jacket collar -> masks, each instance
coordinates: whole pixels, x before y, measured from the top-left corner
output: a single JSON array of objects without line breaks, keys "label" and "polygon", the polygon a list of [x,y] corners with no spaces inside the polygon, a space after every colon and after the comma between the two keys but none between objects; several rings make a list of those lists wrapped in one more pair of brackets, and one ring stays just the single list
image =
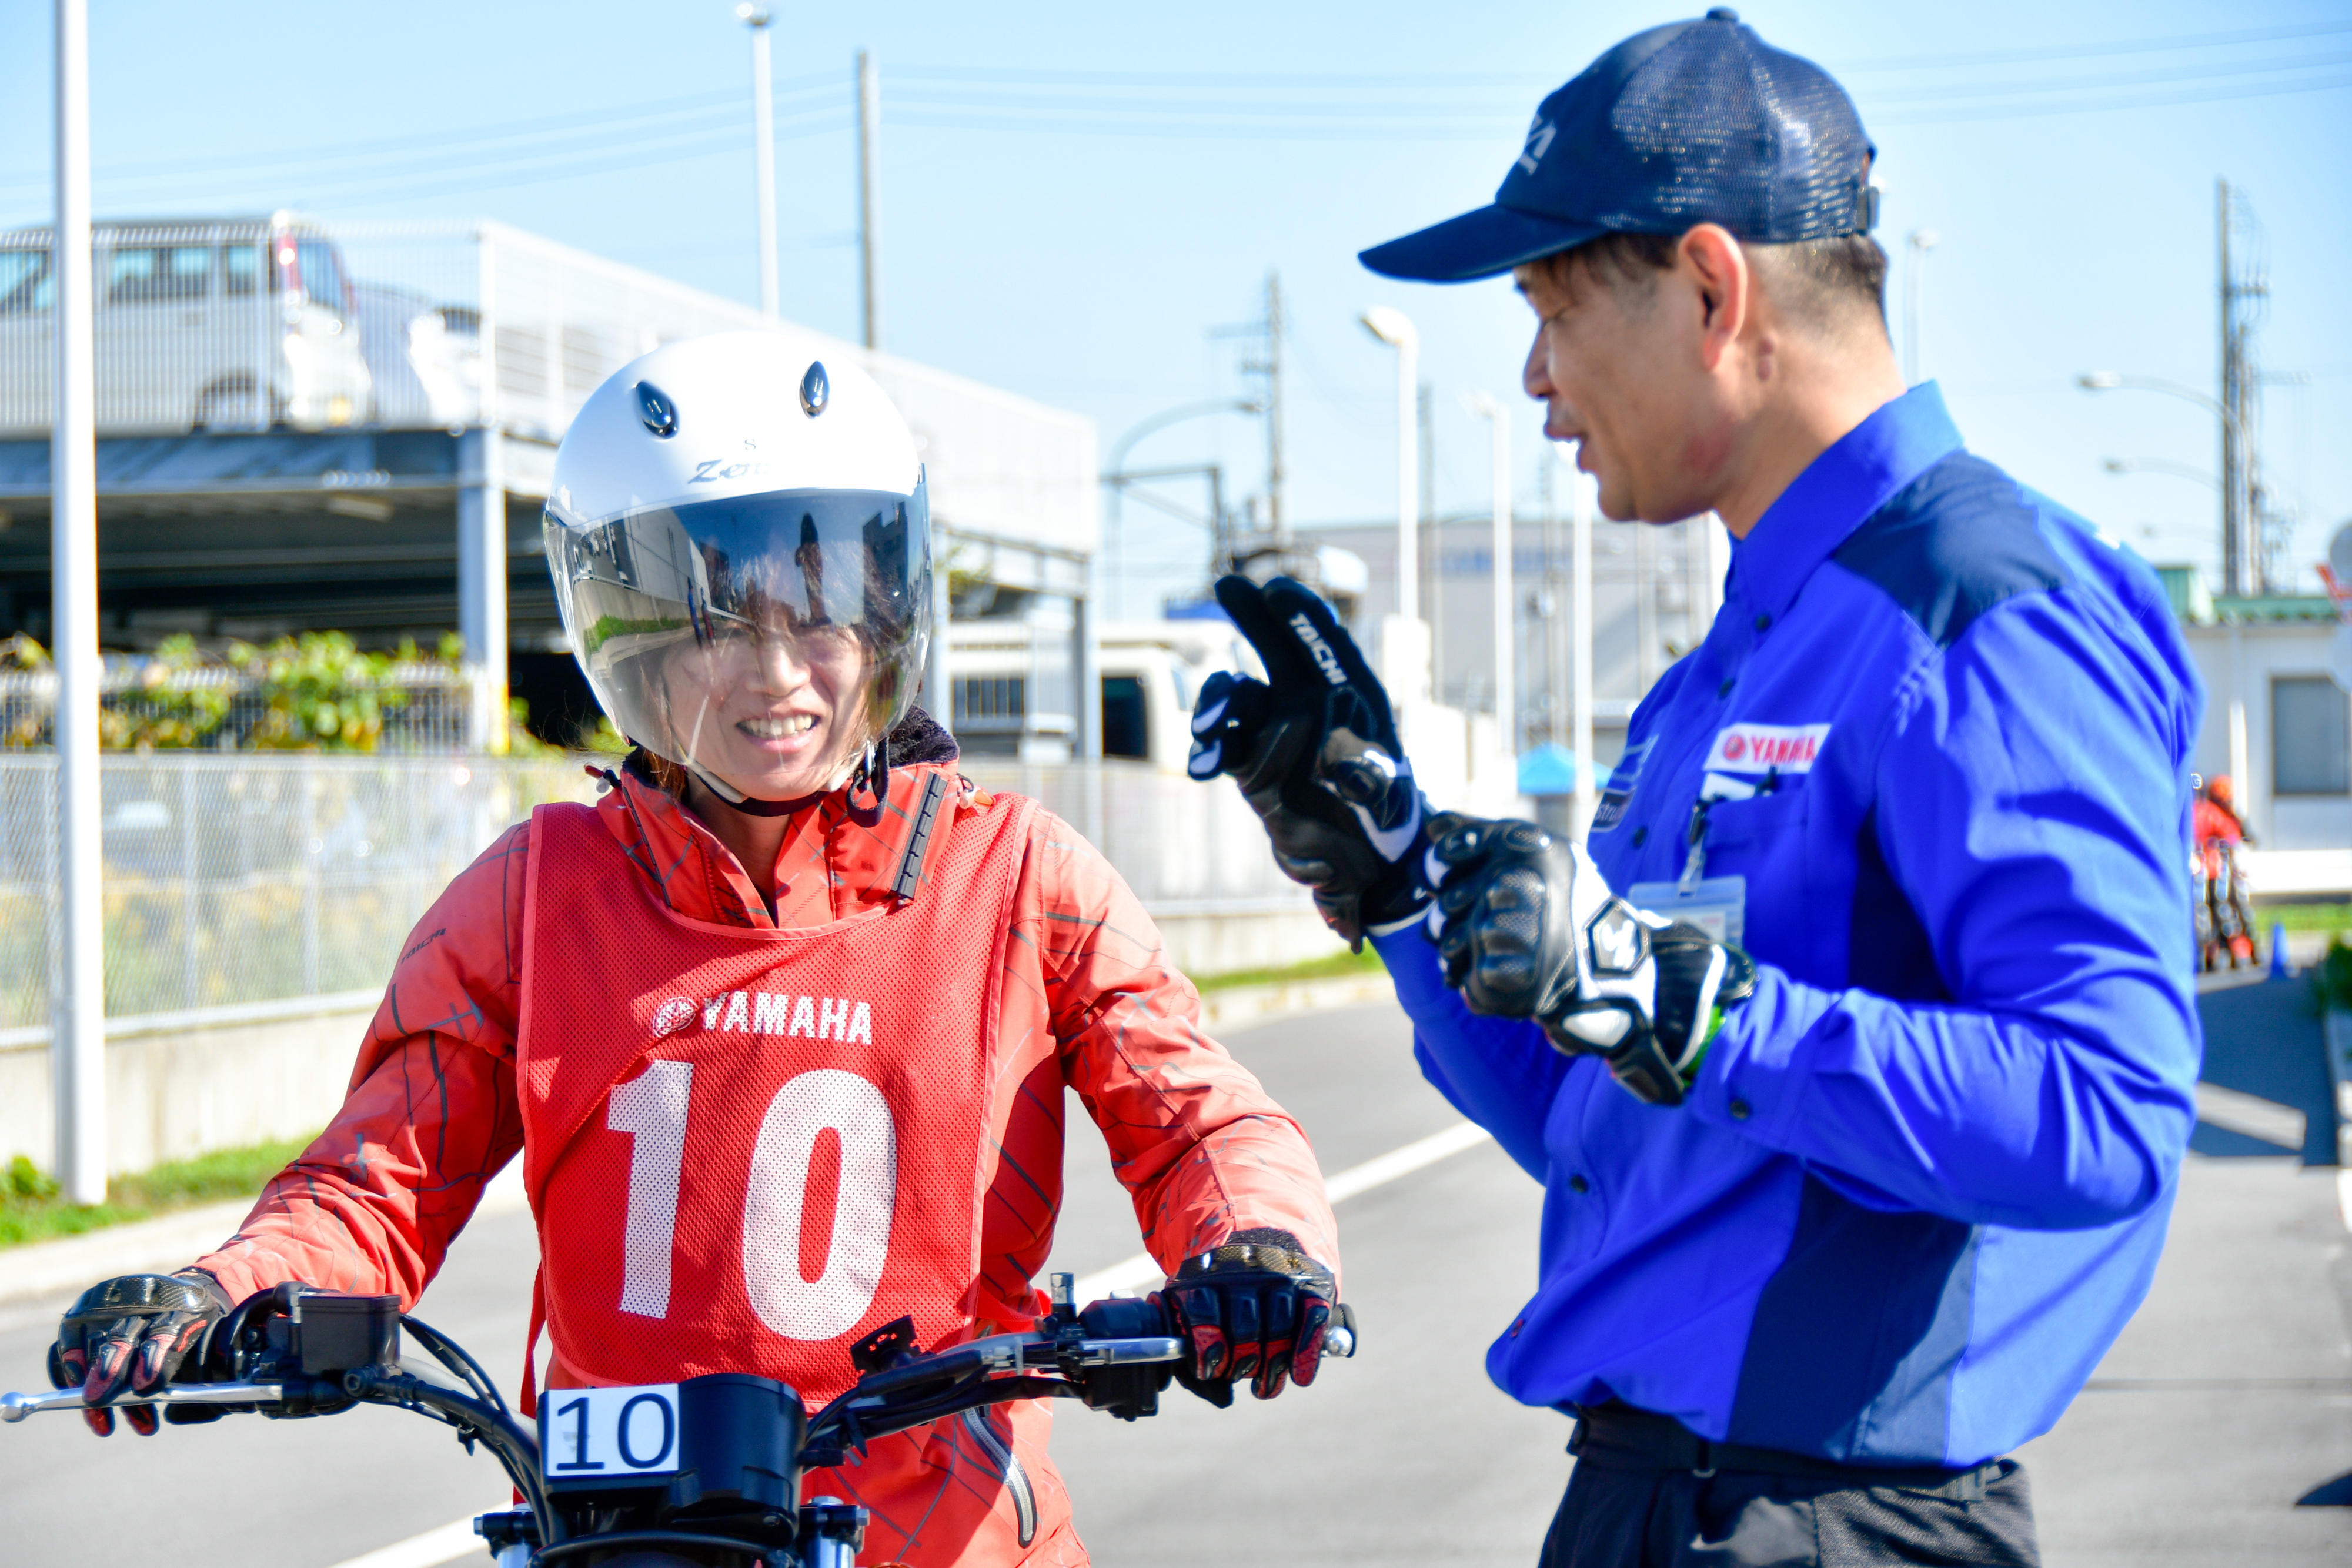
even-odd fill
[{"label": "jacket collar", "polygon": [[1935,382],[1926,382],[1886,402],[1820,455],[1774,501],[1744,539],[1735,540],[1728,593],[1754,611],[1780,618],[1811,575],[1868,517],[1927,469],[1964,445]]},{"label": "jacket collar", "polygon": [[678,800],[630,768],[590,769],[607,788],[596,804],[602,819],[671,910],[688,918],[755,928],[793,928],[823,924],[888,900],[928,778],[942,772],[957,786],[952,739],[948,739],[948,758],[892,766],[888,798],[878,815],[851,811],[846,791],[831,792],[790,818],[776,865],[777,905],[772,916],[754,883],[730,851]]}]

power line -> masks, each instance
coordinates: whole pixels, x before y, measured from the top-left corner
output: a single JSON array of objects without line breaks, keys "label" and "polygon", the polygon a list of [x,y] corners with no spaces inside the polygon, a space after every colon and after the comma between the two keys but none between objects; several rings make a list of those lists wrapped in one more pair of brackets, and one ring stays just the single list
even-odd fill
[{"label": "power line", "polygon": [[[359,162],[410,152],[449,148],[478,158],[489,143],[585,134],[603,143],[627,137],[638,128],[658,120],[695,118],[732,123],[743,111],[742,95],[732,89],[648,101],[613,110],[550,116],[472,128],[329,146],[305,152],[279,151],[163,162],[146,160],[100,169],[99,177],[112,183],[251,170],[270,172],[310,165]],[[822,77],[793,78],[777,89],[778,99],[820,96],[827,89],[838,97],[840,85],[834,72]],[[47,172],[20,171],[0,174],[0,187],[47,182]]]}]

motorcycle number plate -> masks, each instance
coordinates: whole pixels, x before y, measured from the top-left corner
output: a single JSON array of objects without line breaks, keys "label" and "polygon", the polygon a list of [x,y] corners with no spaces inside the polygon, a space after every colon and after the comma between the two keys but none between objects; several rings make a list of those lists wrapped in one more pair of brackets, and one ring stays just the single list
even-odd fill
[{"label": "motorcycle number plate", "polygon": [[548,1390],[541,1396],[539,1415],[542,1473],[549,1481],[669,1475],[680,1469],[678,1385],[671,1385]]}]

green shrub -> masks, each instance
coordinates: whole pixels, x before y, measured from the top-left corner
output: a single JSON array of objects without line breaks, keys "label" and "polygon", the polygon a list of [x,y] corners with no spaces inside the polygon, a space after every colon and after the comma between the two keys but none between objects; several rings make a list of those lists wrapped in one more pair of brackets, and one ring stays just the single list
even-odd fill
[{"label": "green shrub", "polygon": [[2352,1010],[2352,949],[2340,936],[2333,939],[2322,961],[2311,971],[2312,982],[2321,1008],[2326,1010]]},{"label": "green shrub", "polygon": [[312,1141],[307,1137],[220,1151],[110,1180],[106,1203],[93,1206],[76,1206],[63,1197],[56,1181],[21,1154],[9,1161],[0,1180],[0,1249],[79,1234],[200,1204],[257,1196],[262,1187]]}]

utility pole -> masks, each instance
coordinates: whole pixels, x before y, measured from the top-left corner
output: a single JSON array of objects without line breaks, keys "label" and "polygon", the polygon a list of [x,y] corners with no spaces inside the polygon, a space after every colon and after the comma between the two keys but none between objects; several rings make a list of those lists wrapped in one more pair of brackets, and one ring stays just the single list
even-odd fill
[{"label": "utility pole", "polygon": [[735,15],[751,28],[754,124],[755,178],[761,312],[772,318],[781,312],[773,149],[772,54],[769,31],[770,14],[765,6],[747,0],[736,6]]},{"label": "utility pole", "polygon": [[1244,548],[1237,539],[1233,557],[1237,561],[1244,553],[1258,554],[1265,548],[1286,554],[1291,545],[1286,530],[1284,438],[1283,340],[1286,325],[1278,273],[1270,270],[1266,277],[1264,315],[1256,320],[1210,329],[1211,339],[1234,338],[1260,340],[1260,354],[1239,361],[1240,372],[1261,380],[1264,390],[1249,401],[1265,416],[1267,448],[1266,507],[1263,525],[1264,538]]},{"label": "utility pole", "polygon": [[60,989],[51,998],[56,1176],[73,1203],[104,1203],[107,1174],[99,708],[98,583],[96,552],[93,285],[91,241],[87,0],[57,0],[55,11],[55,215],[51,257],[55,360],[51,464],[53,663],[58,680],[55,717],[61,962],[56,967]]},{"label": "utility pole", "polygon": [[2263,569],[2259,476],[2252,444],[2260,377],[2252,351],[2252,333],[2268,287],[2258,257],[2233,245],[2237,228],[2252,225],[2252,214],[2225,178],[2217,182],[2217,263],[2221,337],[2221,470],[2224,590],[2230,595],[2258,594],[2269,591]]},{"label": "utility pole", "polygon": [[1920,361],[1919,346],[1925,269],[1927,253],[1937,246],[1940,237],[1931,229],[1914,229],[1906,239],[1911,255],[1905,277],[1905,323],[1903,378],[1906,386],[1916,385],[1920,379]]},{"label": "utility pole", "polygon": [[[1416,404],[1419,545],[1428,555],[1428,604],[1423,617],[1429,627],[1431,677],[1434,700],[1443,702],[1444,549],[1444,530],[1436,513],[1434,476],[1433,392],[1431,383],[1423,380],[1416,387]],[[1418,575],[1422,567],[1417,556],[1413,570]]]},{"label": "utility pole", "polygon": [[878,146],[880,114],[877,66],[869,51],[860,50],[856,57],[858,102],[859,226],[862,262],[864,343],[871,350],[882,347],[882,315],[878,255]]},{"label": "utility pole", "polygon": [[1283,340],[1286,325],[1278,271],[1269,270],[1265,285],[1265,359],[1266,427],[1268,448],[1267,496],[1269,526],[1277,541],[1286,542],[1284,500],[1285,470],[1284,462]]}]

